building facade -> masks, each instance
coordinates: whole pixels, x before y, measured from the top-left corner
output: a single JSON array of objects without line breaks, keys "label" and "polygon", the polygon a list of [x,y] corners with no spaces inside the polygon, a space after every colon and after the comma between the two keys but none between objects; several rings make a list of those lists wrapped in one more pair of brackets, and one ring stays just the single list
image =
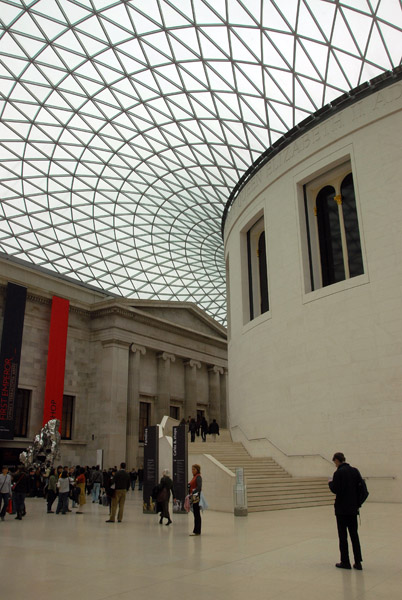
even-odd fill
[{"label": "building facade", "polygon": [[109,467],[125,460],[130,468],[141,465],[143,435],[145,426],[159,423],[164,414],[179,419],[202,415],[226,425],[226,398],[227,352],[226,329],[191,303],[130,300],[114,297],[2,257],[0,261],[0,311],[2,324],[7,283],[12,282],[27,287],[27,293],[18,388],[16,429],[13,441],[0,440],[3,463],[12,463],[17,460],[19,452],[30,444],[42,425],[48,354],[48,344],[52,297],[57,296],[70,300],[64,385],[61,452],[63,464],[97,464],[102,459],[104,466]]},{"label": "building facade", "polygon": [[331,456],[339,450],[368,477],[371,499],[402,502],[402,472],[400,453],[402,438],[402,117],[402,85],[400,73],[389,73],[325,108],[281,142],[264,165],[249,176],[228,210],[224,228],[228,299],[228,336],[230,423],[233,437],[244,442],[252,454],[272,455],[294,475],[331,475]]}]

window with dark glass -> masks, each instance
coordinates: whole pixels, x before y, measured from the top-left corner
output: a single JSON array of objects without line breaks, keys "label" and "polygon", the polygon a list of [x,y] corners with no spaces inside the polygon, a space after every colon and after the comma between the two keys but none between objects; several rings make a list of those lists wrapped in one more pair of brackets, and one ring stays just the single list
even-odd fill
[{"label": "window with dark glass", "polygon": [[14,437],[27,437],[28,433],[28,422],[30,402],[31,394],[31,390],[23,389],[18,388],[16,397],[15,402],[15,408]]},{"label": "window with dark glass", "polygon": [[144,442],[144,438],[145,428],[150,425],[150,414],[151,404],[144,402],[140,402],[139,419],[139,442]]},{"label": "window with dark glass", "polygon": [[347,246],[349,273],[351,277],[363,274],[364,270],[360,238],[355,196],[352,173],[349,173],[343,180],[341,186],[341,196],[342,200],[343,216]]},{"label": "window with dark glass", "polygon": [[70,440],[72,439],[73,419],[74,403],[75,399],[74,396],[68,395],[63,395],[63,407],[62,411],[61,432],[61,439]]},{"label": "window with dark glass", "polygon": [[264,219],[260,218],[247,232],[247,253],[248,275],[248,291],[250,320],[254,320],[253,319],[269,310],[268,279],[266,245],[266,239],[264,227]]},{"label": "window with dark glass", "polygon": [[308,255],[310,270],[311,290],[330,285],[363,274],[364,270],[355,194],[352,174],[350,170],[350,163],[345,163],[304,186],[304,193],[306,216]]},{"label": "window with dark glass", "polygon": [[319,193],[316,199],[317,219],[319,238],[322,279],[322,285],[326,286],[345,279],[340,225],[339,220],[338,207],[335,198],[335,189],[331,186],[325,186]]},{"label": "window with dark glass", "polygon": [[180,418],[180,408],[177,406],[170,406],[170,417],[174,419],[179,420]]}]

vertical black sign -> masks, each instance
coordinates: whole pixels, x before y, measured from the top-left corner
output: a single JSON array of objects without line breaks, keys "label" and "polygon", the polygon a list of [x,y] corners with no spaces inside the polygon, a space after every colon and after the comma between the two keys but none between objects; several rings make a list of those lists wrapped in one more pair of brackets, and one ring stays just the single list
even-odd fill
[{"label": "vertical black sign", "polygon": [[173,426],[173,440],[172,444],[173,456],[173,480],[175,495],[178,502],[175,509],[175,512],[185,512],[184,507],[184,501],[188,491],[187,485],[188,481],[187,473],[188,471],[187,465],[188,461],[188,444],[187,425]]},{"label": "vertical black sign", "polygon": [[152,492],[154,488],[159,482],[159,430],[158,426],[150,426],[145,428],[144,437],[144,470],[143,493],[143,513],[155,512],[152,499]]},{"label": "vertical black sign", "polygon": [[0,353],[0,439],[11,440],[14,438],[15,407],[15,401],[17,393],[24,318],[27,290],[26,288],[9,282],[7,286],[4,315],[1,348]]}]

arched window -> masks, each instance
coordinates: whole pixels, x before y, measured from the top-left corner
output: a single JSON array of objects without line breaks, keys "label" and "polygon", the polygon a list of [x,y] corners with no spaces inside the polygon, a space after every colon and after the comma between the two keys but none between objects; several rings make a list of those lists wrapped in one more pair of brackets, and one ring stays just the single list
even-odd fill
[{"label": "arched window", "polygon": [[269,310],[268,282],[266,240],[264,225],[264,219],[260,218],[247,232],[247,251],[248,269],[249,307],[250,321]]},{"label": "arched window", "polygon": [[346,163],[322,175],[304,186],[307,233],[308,256],[310,265],[310,276],[311,290],[330,285],[360,275],[364,273],[358,218],[353,180],[350,163]]}]

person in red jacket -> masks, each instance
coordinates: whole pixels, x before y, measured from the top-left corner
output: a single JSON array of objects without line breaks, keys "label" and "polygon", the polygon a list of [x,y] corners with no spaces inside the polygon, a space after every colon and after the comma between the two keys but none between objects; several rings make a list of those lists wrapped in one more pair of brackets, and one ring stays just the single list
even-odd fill
[{"label": "person in red jacket", "polygon": [[202,487],[202,478],[200,472],[201,466],[195,463],[192,467],[192,471],[193,477],[189,484],[188,483],[189,488],[190,502],[192,506],[194,517],[194,527],[193,532],[190,536],[197,536],[201,535],[201,524],[200,503],[200,499]]}]

